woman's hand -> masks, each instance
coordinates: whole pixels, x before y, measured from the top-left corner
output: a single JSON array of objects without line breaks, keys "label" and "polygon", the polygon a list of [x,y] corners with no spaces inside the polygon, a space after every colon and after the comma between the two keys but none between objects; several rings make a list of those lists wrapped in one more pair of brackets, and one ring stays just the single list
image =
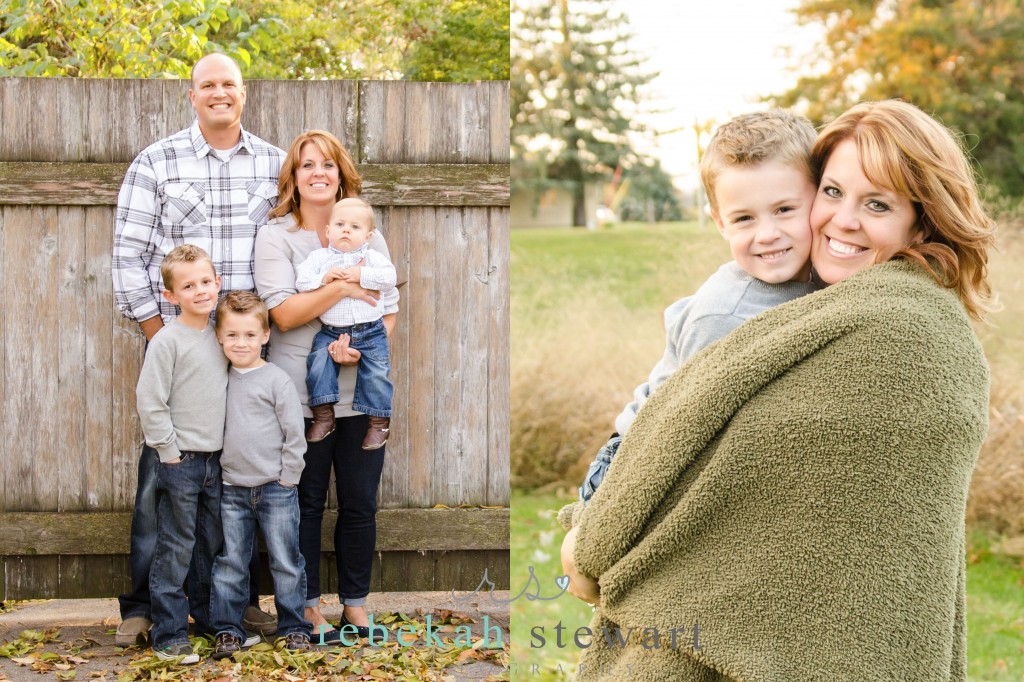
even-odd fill
[{"label": "woman's hand", "polygon": [[578,572],[575,567],[573,555],[577,528],[573,528],[566,534],[561,547],[561,559],[564,574],[569,578],[568,592],[587,603],[591,605],[598,605],[600,601],[600,588],[597,581]]},{"label": "woman's hand", "polygon": [[342,365],[357,365],[361,357],[361,352],[356,349],[350,347],[350,336],[347,334],[341,334],[337,340],[328,345],[328,351],[334,361]]}]

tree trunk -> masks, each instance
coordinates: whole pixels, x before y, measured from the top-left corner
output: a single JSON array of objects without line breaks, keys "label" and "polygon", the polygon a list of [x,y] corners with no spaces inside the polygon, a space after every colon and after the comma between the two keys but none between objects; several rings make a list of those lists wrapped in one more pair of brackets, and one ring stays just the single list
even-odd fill
[{"label": "tree trunk", "polygon": [[574,184],[573,195],[573,227],[587,227],[585,187],[585,183],[581,181]]}]

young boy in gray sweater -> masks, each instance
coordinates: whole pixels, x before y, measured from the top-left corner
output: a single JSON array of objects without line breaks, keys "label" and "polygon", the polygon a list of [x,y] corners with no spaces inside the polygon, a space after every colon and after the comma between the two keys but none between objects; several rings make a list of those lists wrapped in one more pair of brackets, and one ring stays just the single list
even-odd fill
[{"label": "young boy in gray sweater", "polygon": [[[165,298],[180,309],[182,313],[161,329],[149,343],[137,387],[137,408],[147,445],[155,449],[159,456],[156,491],[158,516],[156,548],[149,576],[153,624],[151,637],[154,653],[160,658],[191,665],[199,661],[188,640],[188,614],[195,616],[197,634],[210,633],[210,563],[221,550],[220,488],[220,454],[224,434],[227,363],[217,341],[210,315],[216,305],[221,282],[206,251],[187,243],[170,251],[160,264]],[[186,599],[184,587],[194,549],[206,560],[196,561],[198,575]]]},{"label": "young boy in gray sweater", "polygon": [[214,562],[211,607],[212,624],[216,634],[214,659],[225,658],[242,649],[247,639],[241,623],[248,603],[249,563],[258,525],[262,531],[269,553],[278,620],[277,634],[284,638],[287,650],[308,651],[311,625],[303,616],[306,588],[304,560],[298,546],[299,520],[297,488],[304,465],[305,441],[302,408],[295,386],[284,371],[261,358],[261,348],[269,339],[269,319],[266,304],[252,292],[232,292],[221,302],[216,311],[216,334],[231,365],[228,377],[223,454],[221,458],[223,483],[220,501],[224,537],[223,550]]},{"label": "young boy in gray sweater", "polygon": [[616,431],[595,457],[580,490],[580,500],[586,503],[600,485],[625,433],[650,395],[693,355],[765,310],[812,292],[823,286],[811,278],[809,255],[811,245],[810,210],[817,189],[809,154],[817,135],[808,119],[779,110],[740,115],[717,129],[701,162],[701,176],[710,204],[712,217],[724,239],[728,240],[734,260],[720,267],[692,296],[678,300],[666,309],[664,316],[667,334],[665,354],[651,371],[647,382],[635,388],[634,398],[615,419]]}]

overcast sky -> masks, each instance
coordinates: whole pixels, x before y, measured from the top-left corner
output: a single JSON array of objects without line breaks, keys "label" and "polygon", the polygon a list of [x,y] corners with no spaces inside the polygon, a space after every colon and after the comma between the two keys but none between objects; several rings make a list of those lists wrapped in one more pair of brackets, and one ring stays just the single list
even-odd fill
[{"label": "overcast sky", "polygon": [[661,73],[647,91],[653,96],[655,106],[666,111],[647,120],[654,130],[665,131],[686,127],[687,131],[661,135],[651,153],[661,159],[666,170],[676,177],[676,184],[686,188],[696,184],[696,141],[691,129],[695,122],[712,118],[722,123],[732,116],[765,107],[757,101],[759,96],[781,92],[795,82],[795,75],[787,70],[796,60],[784,57],[783,46],[792,47],[794,55],[807,54],[820,34],[820,28],[798,28],[789,9],[799,4],[797,0],[617,0],[617,8],[626,14],[635,35],[635,48],[649,57],[648,67]]}]

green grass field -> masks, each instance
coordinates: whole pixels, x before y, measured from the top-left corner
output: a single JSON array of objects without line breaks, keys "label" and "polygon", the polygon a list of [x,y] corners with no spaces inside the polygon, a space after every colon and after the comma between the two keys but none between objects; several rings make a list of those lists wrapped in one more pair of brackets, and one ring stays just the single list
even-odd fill
[{"label": "green grass field", "polygon": [[[524,589],[531,565],[540,585],[541,597],[559,593],[555,580],[561,573],[558,556],[562,533],[554,515],[571,496],[587,462],[612,428],[612,419],[660,355],[664,342],[661,312],[669,303],[692,292],[729,257],[728,246],[711,224],[701,232],[694,223],[626,226],[604,231],[560,230],[513,231],[512,241],[512,483],[533,492],[514,491],[512,505],[512,594]],[[1005,239],[991,261],[992,280],[1007,308],[975,328],[986,350],[994,378],[990,434],[972,484],[971,520],[975,522],[968,554],[969,679],[1004,682],[1024,680],[1024,562],[993,552],[1001,533],[1024,534],[1024,476],[1010,474],[1024,467],[1024,327],[1024,297],[1019,296],[1024,251],[1021,242]],[[554,600],[528,599],[525,594],[512,604],[512,640],[513,680],[570,680],[578,653],[572,644],[558,648],[554,629],[560,622],[568,634],[590,621],[591,609],[568,594]]]}]

